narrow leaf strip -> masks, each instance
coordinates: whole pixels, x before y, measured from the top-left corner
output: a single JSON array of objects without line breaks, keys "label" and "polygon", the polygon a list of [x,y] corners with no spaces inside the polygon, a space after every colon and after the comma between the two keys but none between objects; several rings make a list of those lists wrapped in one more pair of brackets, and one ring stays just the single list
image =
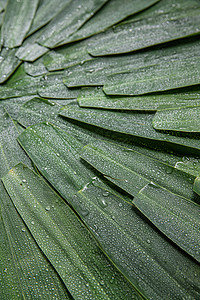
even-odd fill
[{"label": "narrow leaf strip", "polygon": [[39,30],[29,37],[25,39],[21,46],[17,49],[16,53],[16,57],[23,61],[27,61],[32,62],[40,57],[49,51],[49,49],[40,45],[36,43],[36,40],[40,35],[42,31],[43,30]]},{"label": "narrow leaf strip", "polygon": [[38,87],[37,91],[40,97],[48,98],[63,99],[75,99],[77,96],[79,92],[79,90],[75,89],[71,90],[66,87],[63,83],[63,74],[62,72],[63,71],[55,73],[57,72],[47,75],[43,75],[45,76],[41,77],[41,83]]},{"label": "narrow leaf strip", "polygon": [[101,8],[101,6],[109,0],[95,0],[97,1],[91,0],[84,1],[78,0],[73,0],[65,6],[65,7],[44,29],[40,38],[38,38],[38,43],[45,47],[52,48],[61,43],[65,39],[80,28],[88,19],[94,15],[96,11]]},{"label": "narrow leaf strip", "polygon": [[105,177],[135,197],[140,188],[144,187],[146,182],[150,183],[152,181],[160,186],[165,188],[175,193],[190,199],[192,198],[193,194],[192,186],[196,176],[194,176],[187,174],[157,160],[130,149],[118,146],[114,144],[101,141],[84,147],[81,153],[81,157],[99,171],[104,174]]},{"label": "narrow leaf strip", "polygon": [[[35,300],[42,297],[44,299],[48,298],[51,299],[67,300],[71,298],[64,284],[52,265],[39,248],[28,229],[26,225],[16,210],[2,183],[0,183],[0,191],[1,195],[0,202],[2,210],[2,216],[3,220],[0,221],[1,232],[0,245],[1,258],[0,267],[0,290],[2,299],[6,299],[6,297],[10,297],[10,299],[33,299]],[[5,161],[1,159],[1,163],[5,163]]]},{"label": "narrow leaf strip", "polygon": [[200,241],[200,222],[199,218],[200,212],[200,206],[191,202],[184,198],[174,194],[160,187],[150,184],[142,189],[134,199],[133,202],[140,211],[161,231],[168,237],[189,254],[195,258],[200,263],[200,253],[199,249]]},{"label": "narrow leaf strip", "polygon": [[117,54],[126,53],[159,44],[194,35],[200,33],[200,20],[199,16],[200,12],[200,6],[195,5],[189,9],[174,9],[174,11],[167,14],[155,14],[150,17],[123,24],[115,27],[103,33],[99,34],[95,42],[88,47],[88,52],[95,56]]},{"label": "narrow leaf strip", "polygon": [[133,136],[141,137],[146,139],[158,141],[163,142],[168,144],[168,148],[172,144],[176,144],[176,151],[178,146],[182,148],[183,145],[185,153],[189,151],[198,153],[200,148],[199,145],[199,140],[175,136],[168,134],[158,132],[152,128],[152,124],[153,114],[136,113],[118,112],[103,110],[87,109],[81,108],[74,104],[69,104],[61,109],[60,114],[62,116],[64,116],[70,119],[77,120],[84,123],[89,124],[113,131]]},{"label": "narrow leaf strip", "polygon": [[153,126],[155,129],[164,130],[176,131],[185,132],[200,132],[200,106],[194,106],[190,107],[184,108],[165,110],[163,111],[161,110],[156,113],[152,122]]},{"label": "narrow leaf strip", "polygon": [[[189,63],[187,67],[191,72],[197,70],[196,61],[199,62],[200,44],[199,40],[195,38],[190,38],[192,39],[183,40],[159,47],[150,49],[147,50],[119,56],[113,56],[99,57],[87,62],[81,63],[75,67],[72,67],[66,70],[66,78],[64,79],[67,86],[71,87],[80,86],[97,86],[106,84],[108,76],[115,76],[114,74],[121,74],[116,76],[122,76],[128,74],[130,75],[130,79],[134,85],[141,83],[149,76],[150,80],[154,80],[153,76],[159,76],[158,80],[163,80],[167,74],[165,74],[166,70],[173,72],[172,76],[179,76],[179,68]],[[124,95],[127,89],[130,89],[130,81],[124,81],[124,92],[121,94]],[[94,36],[88,40],[88,43],[92,43],[98,38]],[[143,86],[140,94],[144,94],[148,86]],[[133,89],[129,95],[135,95],[134,90]],[[194,68],[190,66],[194,62]],[[119,82],[119,89],[122,82]],[[112,87],[111,82],[108,88]],[[156,72],[160,72],[161,73],[156,75]],[[136,82],[138,77],[139,83]],[[153,73],[155,68],[155,74]],[[187,80],[193,80],[191,78]],[[144,85],[148,83],[148,80]],[[119,94],[115,93],[113,94],[117,95]],[[181,79],[182,74],[180,74]]]},{"label": "narrow leaf strip", "polygon": [[106,94],[111,95],[140,95],[155,92],[170,90],[178,88],[200,84],[199,73],[200,75],[200,67],[199,56],[195,56],[191,48],[191,57],[183,61],[179,59],[170,62],[170,61],[157,64],[139,69],[137,69],[137,73],[134,71],[117,74],[108,76],[108,77],[103,89]]},{"label": "narrow leaf strip", "polygon": [[1,32],[1,36],[2,42],[5,47],[12,48],[16,47],[21,45],[30,27],[35,14],[35,13],[39,0],[31,0],[30,2],[26,0],[22,0],[18,1],[8,0],[6,8],[2,27]]},{"label": "narrow leaf strip", "polygon": [[[67,291],[62,281],[48,260],[44,256],[15,208],[2,183],[0,181],[0,203],[2,216],[1,225],[5,228],[1,230],[1,239],[0,248],[3,252],[1,252],[0,275],[1,284],[0,285],[0,294],[3,300],[8,296],[12,299],[35,299],[48,297],[54,299],[55,293],[58,300],[69,299]],[[31,162],[16,140],[18,133],[9,115],[1,108],[0,112],[1,116],[0,121],[0,171],[1,177],[7,174],[10,168],[21,161],[31,166]]]},{"label": "narrow leaf strip", "polygon": [[87,49],[88,44],[89,40],[87,38],[87,40],[79,42],[79,43],[70,44],[60,48],[53,50],[46,54],[43,58],[43,62],[45,66],[49,71],[53,71],[60,70],[79,64],[83,64],[84,62],[92,59],[92,56],[88,54]]},{"label": "narrow leaf strip", "polygon": [[199,196],[200,194],[200,176],[196,177],[193,188],[194,192],[196,192]]},{"label": "narrow leaf strip", "polygon": [[46,68],[45,67],[42,62],[42,58],[39,58],[39,59],[32,63],[26,62],[24,62],[24,69],[27,74],[34,77],[37,76],[45,75],[49,73],[48,72]]},{"label": "narrow leaf strip", "polygon": [[21,61],[15,56],[16,50],[14,49],[8,49],[4,48],[1,52],[0,69],[0,83],[2,83],[6,81],[14,72],[21,63]]},{"label": "narrow leaf strip", "polygon": [[[101,10],[96,13],[95,16],[85,23],[80,29],[65,40],[61,44],[78,40],[91,36],[106,29],[119,22],[131,15],[139,12],[158,2],[158,0],[153,0],[149,1],[145,0],[133,0],[135,1],[129,0],[124,1],[118,0],[109,0],[101,9]],[[116,9],[117,6],[117,11]]]},{"label": "narrow leaf strip", "polygon": [[[27,129],[20,135],[19,140],[24,149],[36,164],[39,170],[54,187],[73,207],[88,227],[93,233],[105,252],[118,268],[147,299],[172,299],[185,296],[189,298],[198,294],[199,285],[198,276],[200,270],[198,264],[190,259],[166,240],[155,228],[151,227],[132,205],[128,203],[121,197],[111,190],[100,188],[96,176],[88,181],[86,175],[88,176],[88,169],[81,161],[76,150],[77,141],[60,130],[56,129],[55,135],[51,138],[53,126],[46,125],[46,131],[43,124],[31,127]],[[81,191],[74,194],[74,187],[70,184],[76,181],[76,186],[82,185]],[[76,167],[82,168],[85,166],[85,171],[80,173],[73,167],[76,159]],[[48,154],[48,165],[46,158]],[[83,184],[79,181],[81,177]],[[56,140],[56,133],[59,134]],[[70,171],[74,169],[74,174]],[[187,273],[187,277],[182,275]]]},{"label": "narrow leaf strip", "polygon": [[39,29],[45,25],[59,13],[71,0],[44,0],[43,2],[42,0],[37,10],[32,24],[30,29],[28,33],[28,35],[32,34]]},{"label": "narrow leaf strip", "polygon": [[37,91],[37,86],[39,86],[40,82],[40,78],[34,78],[30,76],[29,76],[24,72],[24,68],[22,64],[13,75],[13,76],[9,78],[7,82],[3,85],[0,85],[0,98],[3,99],[9,99],[9,98],[25,96],[31,95],[35,95]]},{"label": "narrow leaf strip", "polygon": [[183,160],[180,160],[176,162],[175,167],[176,168],[183,171],[198,177],[199,175],[200,177],[200,159],[197,157],[191,159],[191,157],[187,157]]},{"label": "narrow leaf strip", "polygon": [[[27,102],[20,107],[13,104],[12,108],[7,104],[11,102],[6,100],[6,106],[11,112],[15,119],[17,119],[19,123],[26,127],[39,123],[44,122],[48,122],[52,123],[74,137],[84,145],[90,144],[97,140],[96,139],[109,142],[113,141],[114,143],[143,154],[145,155],[159,160],[166,164],[179,169],[181,165],[190,163],[194,169],[196,166],[196,173],[198,170],[199,160],[195,157],[188,157],[180,155],[172,155],[165,151],[160,151],[153,149],[148,148],[137,145],[129,138],[127,139],[125,134],[121,140],[118,134],[113,132],[107,131],[94,126],[90,126],[85,125],[79,126],[79,124],[74,123],[70,122],[65,118],[58,115],[60,109],[62,105],[66,105],[69,100],[57,100],[49,101],[39,98],[34,98],[28,102],[31,97],[27,98]],[[17,105],[18,98],[13,100]],[[197,176],[196,174],[191,173],[192,175]]]},{"label": "narrow leaf strip", "polygon": [[[19,164],[14,168],[3,178],[3,182],[16,207],[38,244],[63,280],[74,298],[81,299],[121,299],[128,295],[129,299],[135,296],[135,299],[140,298],[129,284],[109,262],[78,218],[64,201],[40,178],[23,164]],[[109,281],[115,276],[113,284]],[[26,178],[26,182],[24,184],[24,178]]]},{"label": "narrow leaf strip", "polygon": [[177,91],[177,90],[170,93],[157,94],[127,97],[125,96],[109,96],[104,93],[101,88],[83,88],[80,93],[77,99],[80,106],[83,107],[97,108],[123,110],[146,110],[153,111],[159,109],[165,110],[163,109],[173,108],[193,106],[198,106],[200,98],[200,90],[199,88]]}]

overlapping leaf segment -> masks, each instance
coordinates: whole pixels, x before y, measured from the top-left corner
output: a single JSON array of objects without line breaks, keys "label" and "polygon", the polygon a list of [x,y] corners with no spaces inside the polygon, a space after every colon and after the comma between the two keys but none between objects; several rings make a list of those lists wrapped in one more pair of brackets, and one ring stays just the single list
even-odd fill
[{"label": "overlapping leaf segment", "polygon": [[0,5],[1,40],[0,79],[0,174],[1,178],[0,189],[0,299],[84,299],[99,300],[150,299],[155,300],[200,299],[200,126],[200,3],[196,0],[124,0],[30,0],[1,0]]}]

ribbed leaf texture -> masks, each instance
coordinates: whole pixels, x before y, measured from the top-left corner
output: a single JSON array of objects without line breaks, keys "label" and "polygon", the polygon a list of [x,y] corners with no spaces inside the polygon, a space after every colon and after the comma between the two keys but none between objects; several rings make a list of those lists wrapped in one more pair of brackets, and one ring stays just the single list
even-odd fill
[{"label": "ribbed leaf texture", "polygon": [[200,0],[97,0],[1,0],[0,5],[0,157],[0,299],[55,300],[151,300],[200,299],[200,69]]}]

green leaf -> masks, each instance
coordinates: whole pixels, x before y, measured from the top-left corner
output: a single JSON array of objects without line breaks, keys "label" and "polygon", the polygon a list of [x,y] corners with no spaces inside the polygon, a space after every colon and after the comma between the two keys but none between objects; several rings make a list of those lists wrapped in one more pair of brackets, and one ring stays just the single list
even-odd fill
[{"label": "green leaf", "polygon": [[[65,132],[54,126],[49,124],[42,123],[34,128],[30,127],[27,131],[21,134],[19,138],[19,142],[24,146],[25,138],[32,143],[43,145],[43,147],[39,149],[40,154],[38,157],[34,155],[31,159],[36,162],[36,160],[38,164],[48,152],[49,155],[52,150],[52,156],[51,160],[56,166],[57,172],[62,172],[62,177],[59,177],[59,182],[66,186],[66,196],[68,197],[72,194],[83,188],[86,183],[91,181],[94,176],[83,164],[80,164],[78,152],[80,152],[82,148],[82,144],[78,141]],[[42,169],[42,173],[46,174],[51,172],[47,164],[45,164]],[[63,150],[68,151],[68,155],[62,158]],[[56,146],[53,145],[56,140]],[[45,143],[42,142],[45,138]],[[68,171],[66,173],[66,167]]]},{"label": "green leaf", "polygon": [[[68,122],[67,119],[60,116],[58,114],[61,107],[63,107],[59,105],[66,105],[67,100],[53,100],[53,102],[39,98],[33,98],[33,99],[24,104],[18,109],[14,106],[12,109],[12,114],[20,109],[19,113],[17,117],[14,117],[25,127],[39,123],[44,122],[50,122],[72,135],[76,138],[84,145],[95,142],[96,140],[109,141],[122,146],[141,153],[152,158],[156,158],[164,163],[176,168],[180,169],[181,165],[187,164],[188,166],[189,161],[193,168],[195,167],[198,168],[199,162],[196,157],[187,157],[173,154],[162,151],[162,152],[157,149],[152,149],[136,145],[135,141],[128,138],[124,135],[120,136],[116,133],[107,131],[93,126],[89,126],[82,124]],[[196,174],[191,173],[192,175],[197,176]],[[6,108],[8,105],[8,101],[7,101]],[[198,170],[196,168],[196,173]]]},{"label": "green leaf", "polygon": [[0,5],[0,12],[1,12],[5,9],[7,2],[7,0],[1,0]]},{"label": "green leaf", "polygon": [[21,293],[21,297],[22,299],[21,287],[19,284],[18,278],[18,274],[16,268],[15,261],[13,258],[9,243],[8,234],[7,236],[5,225],[3,221],[2,213],[0,210],[0,229],[1,233],[0,238],[0,253],[1,257],[0,264],[0,288],[1,296],[5,299],[8,297],[16,299],[19,299]]},{"label": "green leaf", "polygon": [[[1,234],[0,252],[1,256],[0,269],[0,291],[2,299],[6,299],[6,297],[10,297],[10,299],[33,299],[35,300],[41,297],[44,299],[52,299],[55,297],[60,300],[67,299],[72,299],[59,276],[51,264],[39,248],[25,224],[16,210],[10,198],[3,187],[2,183],[0,183],[0,187],[1,197],[0,202],[2,209],[2,214],[3,220],[0,220]],[[6,161],[1,159],[2,163]]]},{"label": "green leaf", "polygon": [[62,281],[50,263],[46,258],[39,248],[25,224],[14,207],[12,202],[1,183],[0,186],[1,197],[0,202],[2,209],[2,217],[0,221],[1,235],[0,252],[1,256],[0,269],[0,291],[2,299],[6,299],[6,297],[10,297],[10,299],[33,299],[35,300],[41,297],[44,299],[52,299],[55,297],[60,300],[67,299],[72,299]]},{"label": "green leaf", "polygon": [[[119,74],[109,75],[103,89],[106,94],[113,95],[139,95],[154,92],[164,91],[182,87],[195,85],[200,83],[199,76],[200,69],[199,56],[200,43],[197,43],[195,48],[195,45],[189,44],[188,51],[185,55],[185,59],[178,55],[178,56],[172,54],[171,60],[166,59],[160,60],[160,62],[156,64],[137,69],[130,72],[126,72]],[[189,53],[190,51],[190,55],[188,58]]]},{"label": "green leaf", "polygon": [[92,0],[84,1],[84,3],[80,0],[74,0],[69,3],[44,29],[41,36],[38,40],[38,43],[43,46],[50,48],[52,48],[61,43],[65,39],[80,28],[80,27],[100,9],[102,5],[106,3],[109,0],[95,0],[97,1]]},{"label": "green leaf", "polygon": [[4,48],[1,52],[0,70],[0,83],[2,83],[6,81],[14,72],[21,63],[19,59],[15,56],[16,50],[14,49],[10,49]]},{"label": "green leaf", "polygon": [[199,196],[200,194],[200,177],[197,177],[195,180],[193,188],[194,192],[196,192]]},{"label": "green leaf", "polygon": [[192,159],[190,157],[186,157],[188,158],[183,161],[177,161],[175,165],[176,168],[183,171],[193,175],[196,176],[200,176],[200,159],[197,157],[196,157]]},{"label": "green leaf", "polygon": [[62,106],[59,105],[46,99],[47,100],[37,97],[35,97],[28,101],[20,108],[20,112],[19,115],[17,119],[19,123],[23,125],[24,127],[28,127],[28,126],[46,121],[50,121],[54,123],[56,122],[57,127],[58,125],[59,119],[56,118],[59,111]]},{"label": "green leaf", "polygon": [[70,0],[43,0],[39,5],[37,11],[30,29],[28,33],[28,35],[30,35],[45,25],[55,17],[59,12],[63,10],[65,6],[67,6],[70,2]]},{"label": "green leaf", "polygon": [[117,26],[99,35],[97,40],[88,46],[88,51],[92,56],[97,56],[126,53],[163,43],[190,36],[200,33],[200,20],[199,16],[200,12],[200,6],[195,5],[189,9],[174,9],[171,13],[154,15],[151,17],[138,20]]},{"label": "green leaf", "polygon": [[75,99],[77,96],[79,92],[79,90],[75,89],[71,90],[66,87],[63,83],[63,72],[61,71],[59,72],[51,73],[51,74],[43,76],[41,79],[41,85],[39,86],[37,91],[40,97],[48,98],[61,99]]},{"label": "green leaf", "polygon": [[42,57],[36,60],[36,61],[32,63],[26,62],[24,62],[24,69],[27,74],[34,77],[37,76],[46,75],[48,72],[44,65],[43,65],[42,61]]},{"label": "green leaf", "polygon": [[[21,106],[17,121],[25,127],[35,124],[43,122],[50,122],[63,129],[70,134],[74,136],[85,145],[92,141],[96,138],[102,138],[98,131],[96,133],[92,127],[92,130],[80,127],[76,124],[69,123],[64,119],[58,115],[61,107],[64,100],[53,100],[53,102],[44,99],[38,98],[34,98]],[[55,103],[58,102],[60,103]],[[108,138],[109,139],[110,135]]]},{"label": "green leaf", "polygon": [[[160,67],[160,71],[164,72],[168,68],[170,72],[170,66],[172,67],[174,63],[180,65],[187,60],[188,64],[193,61],[198,60],[200,43],[197,39],[192,38],[186,41],[181,41],[170,44],[170,46],[166,45],[146,50],[141,52],[137,52],[126,55],[116,56],[99,57],[79,65],[66,69],[66,77],[64,78],[64,82],[68,87],[83,86],[95,86],[107,84],[108,80],[107,77],[112,79],[112,77],[129,76],[131,80],[128,82],[125,81],[119,82],[119,89],[117,85],[116,88],[121,90],[123,86],[120,84],[124,84],[125,88],[122,94],[126,94],[126,89],[130,90],[131,88],[130,84],[138,85],[147,83],[142,81],[144,76],[149,76],[152,81],[154,80],[151,70],[157,72]],[[141,95],[145,93],[145,89],[150,88],[147,86],[142,87]],[[136,94],[133,88],[128,95]],[[110,84],[107,89],[115,88]],[[93,37],[91,40],[97,39],[97,37]],[[112,91],[113,95],[118,93]],[[138,76],[139,83],[136,82]],[[172,75],[175,76],[177,71]],[[192,66],[190,70],[193,70]],[[162,80],[162,77],[158,79]],[[114,75],[119,74],[121,75]]]},{"label": "green leaf", "polygon": [[164,110],[164,111],[160,110],[156,113],[152,122],[154,129],[165,130],[184,132],[200,132],[200,122],[199,118],[200,112],[200,107],[198,106],[192,106],[190,107]]},{"label": "green leaf", "polygon": [[157,94],[127,97],[125,96],[109,96],[104,93],[101,88],[83,88],[80,93],[77,99],[79,106],[84,107],[97,108],[121,110],[147,110],[152,111],[160,109],[176,108],[180,107],[195,106],[199,106],[200,92],[199,87],[181,90],[177,90],[170,92],[161,94]]},{"label": "green leaf", "polygon": [[84,62],[92,59],[92,56],[88,54],[87,49],[88,44],[88,40],[86,40],[79,43],[77,43],[73,44],[64,46],[48,53],[43,57],[43,62],[48,71],[53,71],[60,70],[71,67],[71,66],[76,65],[80,63],[83,64]]},{"label": "green leaf", "polygon": [[2,176],[7,173],[12,166],[19,162],[23,162],[27,164],[29,166],[31,166],[31,163],[29,159],[22,150],[18,143],[17,144],[16,138],[18,137],[18,133],[14,125],[12,120],[8,114],[3,107],[0,107],[0,139],[1,157],[0,172],[0,176]]},{"label": "green leaf", "polygon": [[37,91],[37,87],[39,86],[40,82],[40,78],[36,77],[35,78],[27,75],[24,71],[24,68],[22,64],[17,70],[12,77],[9,78],[7,82],[3,85],[0,85],[0,98],[3,99],[9,99],[9,98],[25,96],[31,95],[35,95]]},{"label": "green leaf", "polygon": [[22,44],[22,45],[18,50],[16,53],[16,56],[21,60],[31,62],[35,61],[37,59],[42,56],[46,53],[48,52],[48,48],[42,46],[36,43],[30,43],[29,42]]},{"label": "green leaf", "polygon": [[[116,0],[111,0],[106,3],[101,9],[101,10],[96,13],[94,17],[87,21],[80,29],[65,40],[61,44],[78,40],[91,36],[104,30],[121,21],[129,16],[137,13],[145,9],[159,1],[160,0],[153,0],[149,1],[145,0],[137,0],[133,1],[129,0],[124,1]],[[117,6],[117,11],[116,9]]]},{"label": "green leaf", "polygon": [[101,173],[109,180],[133,196],[134,196],[145,186],[149,183],[153,182],[158,185],[165,188],[170,191],[190,199],[193,197],[193,183],[195,179],[195,176],[190,175],[172,167],[172,166],[163,163],[156,159],[154,159],[140,153],[127,148],[121,147],[117,145],[101,141],[97,141],[95,144],[93,141],[92,145],[88,145],[84,147],[82,152],[81,157]]},{"label": "green leaf", "polygon": [[1,30],[1,37],[2,43],[5,47],[12,48],[16,47],[21,45],[30,27],[35,14],[35,12],[37,8],[39,0],[32,0],[31,2],[24,0],[17,1],[9,0],[7,2],[7,3],[4,16],[3,24]]},{"label": "green leaf", "polygon": [[17,120],[19,112],[21,108],[21,106],[34,97],[32,96],[23,96],[25,97],[20,97],[8,99],[2,100],[0,102],[0,106],[5,108],[5,109],[11,117],[13,119]]},{"label": "green leaf", "polygon": [[200,254],[199,250],[200,238],[200,221],[199,223],[200,206],[184,198],[179,196],[159,187],[152,184],[149,184],[142,189],[134,199],[133,202],[140,211],[162,232],[180,247],[193,257],[200,263]]},{"label": "green leaf", "polygon": [[39,30],[29,37],[25,39],[21,46],[18,49],[16,52],[16,57],[23,61],[27,61],[32,62],[38,58],[42,56],[49,51],[49,49],[40,45],[36,43],[37,38],[39,37],[42,31],[43,30]]},{"label": "green leaf", "polygon": [[[1,230],[1,244],[0,249],[1,253],[0,274],[0,293],[4,300],[6,296],[10,296],[13,299],[38,299],[38,297],[42,297],[44,299],[52,298],[56,293],[59,300],[60,299],[69,299],[67,291],[54,269],[38,247],[23,221],[15,209],[1,182],[0,183],[0,202],[2,218],[0,222]],[[1,177],[7,174],[10,168],[21,161],[31,166],[31,162],[17,142],[16,139],[18,135],[18,132],[8,114],[1,108],[0,111],[1,118],[0,125],[0,173]]]},{"label": "green leaf", "polygon": [[[195,300],[200,299],[200,275],[198,245],[198,215],[200,196],[200,148],[197,115],[194,110],[199,108],[200,48],[198,11],[200,7],[199,0],[133,0],[91,0],[87,1],[35,0],[28,4],[23,0],[0,0],[0,27],[9,30],[2,30],[1,43],[0,105],[0,177],[8,177],[10,191],[13,187],[13,202],[0,182],[0,298],[4,299],[102,299],[127,299],[172,300],[176,299]],[[117,55],[93,56],[88,53],[89,48],[95,51],[116,51]],[[167,127],[155,129],[153,125],[160,113]],[[16,43],[20,40],[20,45],[12,49],[2,43],[9,42]],[[148,189],[157,186],[159,191],[157,199]],[[133,196],[140,201],[137,208],[134,204]],[[25,167],[22,162],[35,170],[36,174]],[[81,85],[99,88],[80,89]],[[3,34],[9,34],[10,41],[5,40]],[[19,162],[20,174],[14,172]],[[72,296],[65,286],[70,284]],[[90,274],[91,285],[86,278]],[[20,133],[19,144],[15,141]],[[188,131],[182,130],[184,123]],[[62,195],[62,199],[52,189]]]},{"label": "green leaf", "polygon": [[[140,297],[118,271],[111,265],[86,229],[75,214],[65,202],[40,178],[23,164],[18,164],[15,168],[11,169],[7,175],[3,177],[3,182],[17,209],[40,247],[63,280],[72,295],[76,299],[125,299],[128,295],[128,299],[140,299]],[[24,178],[26,178],[26,182],[24,184]]]},{"label": "green leaf", "polygon": [[112,131],[117,132],[128,135],[134,137],[147,139],[149,141],[154,141],[161,146],[162,141],[165,148],[167,144],[168,150],[174,144],[176,151],[184,149],[184,153],[193,154],[191,153],[198,155],[199,151],[199,140],[192,138],[174,136],[169,134],[157,132],[152,126],[153,114],[137,113],[118,112],[105,110],[98,110],[85,108],[81,108],[75,104],[68,105],[63,107],[59,115],[88,124]]},{"label": "green leaf", "polygon": [[138,15],[129,17],[128,19],[123,22],[123,23],[135,21],[135,20],[145,18],[156,16],[162,14],[160,13],[166,14],[180,9],[184,9],[186,11],[192,7],[196,7],[199,6],[199,1],[197,0],[189,0],[191,1],[185,0],[167,0],[163,1],[160,1],[151,7],[143,11],[139,14]]},{"label": "green leaf", "polygon": [[[197,278],[199,271],[199,265],[178,249],[177,249],[141,216],[136,209],[110,189],[109,190],[101,188],[97,178],[91,178],[88,182],[85,166],[85,172],[80,172],[83,165],[78,154],[77,141],[62,131],[50,125],[41,124],[28,128],[20,135],[19,139],[20,143],[31,158],[36,164],[39,170],[54,187],[73,207],[87,226],[93,233],[105,252],[118,268],[147,299],[172,299],[186,297],[191,297],[198,298],[199,282]],[[81,190],[74,194],[75,189],[82,185]],[[187,277],[182,275],[187,273]]]}]

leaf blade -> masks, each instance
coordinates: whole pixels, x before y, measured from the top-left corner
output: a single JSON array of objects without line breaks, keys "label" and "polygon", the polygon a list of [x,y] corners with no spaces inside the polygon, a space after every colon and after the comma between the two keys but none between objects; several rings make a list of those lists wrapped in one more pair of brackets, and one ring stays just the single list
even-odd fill
[{"label": "leaf blade", "polygon": [[199,221],[199,213],[200,207],[197,205],[179,196],[159,187],[150,184],[143,188],[137,195],[134,199],[133,202],[140,211],[160,230],[180,247],[193,257],[198,261],[200,261],[199,246],[199,238],[200,240],[199,229],[200,224]]},{"label": "leaf blade", "polygon": [[[131,300],[133,296],[138,300],[140,297],[106,259],[85,228],[81,223],[74,213],[58,195],[49,188],[47,184],[23,164],[19,164],[14,168],[3,178],[3,182],[14,203],[37,242],[55,268],[74,297],[83,297],[86,299],[115,299],[116,294],[118,299],[128,292]],[[115,281],[114,285],[110,284],[110,280],[115,272]],[[27,183],[20,185],[21,181],[26,178]],[[120,284],[124,287],[121,288]]]},{"label": "leaf blade", "polygon": [[12,48],[16,47],[21,45],[31,25],[31,23],[34,17],[39,0],[34,0],[29,3],[25,0],[17,1],[8,0],[6,8],[2,27],[1,32],[1,38],[5,47]]}]

